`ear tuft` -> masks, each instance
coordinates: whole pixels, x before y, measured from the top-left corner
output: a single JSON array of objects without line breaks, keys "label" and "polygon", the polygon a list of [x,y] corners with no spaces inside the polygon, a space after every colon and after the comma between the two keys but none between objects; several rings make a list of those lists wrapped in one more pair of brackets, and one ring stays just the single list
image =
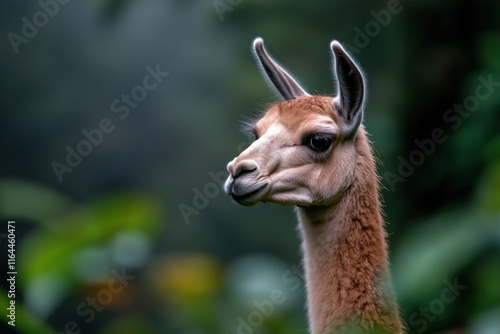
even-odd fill
[{"label": "ear tuft", "polygon": [[257,37],[253,42],[253,49],[256,50],[258,48],[263,48],[263,39],[261,37]]},{"label": "ear tuft", "polygon": [[333,40],[330,45],[330,47],[334,53],[334,54],[338,52],[344,52],[345,54],[345,51],[341,45],[337,40]]}]

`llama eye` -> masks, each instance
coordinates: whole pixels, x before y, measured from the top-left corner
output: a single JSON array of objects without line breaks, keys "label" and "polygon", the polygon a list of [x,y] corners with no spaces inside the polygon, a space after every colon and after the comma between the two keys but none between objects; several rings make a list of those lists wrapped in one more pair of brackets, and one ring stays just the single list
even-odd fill
[{"label": "llama eye", "polygon": [[317,152],[324,152],[329,149],[333,141],[333,137],[330,135],[319,134],[316,134],[309,136],[305,146],[307,146],[311,149]]}]

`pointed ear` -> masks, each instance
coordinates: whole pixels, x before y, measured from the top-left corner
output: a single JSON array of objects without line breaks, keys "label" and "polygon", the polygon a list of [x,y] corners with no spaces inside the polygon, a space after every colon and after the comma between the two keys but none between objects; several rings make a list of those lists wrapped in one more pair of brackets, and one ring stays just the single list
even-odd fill
[{"label": "pointed ear", "polygon": [[289,100],[293,99],[299,96],[309,95],[293,78],[270,57],[265,49],[262,38],[256,38],[253,43],[253,49],[260,62],[260,63],[268,78],[284,99]]},{"label": "pointed ear", "polygon": [[337,95],[334,100],[334,106],[346,123],[348,135],[354,135],[362,121],[363,117],[363,106],[365,95],[365,86],[363,74],[352,58],[346,52],[339,42],[333,40],[331,47],[334,57],[334,78],[337,88]]}]

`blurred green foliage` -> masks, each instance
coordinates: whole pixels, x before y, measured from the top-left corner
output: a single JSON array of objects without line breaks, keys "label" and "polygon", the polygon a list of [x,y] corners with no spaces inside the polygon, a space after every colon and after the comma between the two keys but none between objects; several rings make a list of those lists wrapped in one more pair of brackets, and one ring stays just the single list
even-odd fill
[{"label": "blurred green foliage", "polygon": [[[218,13],[213,0],[98,0],[67,3],[14,53],[10,40],[4,37],[0,63],[2,92],[0,130],[0,219],[16,219],[18,327],[0,324],[0,332],[40,333],[61,332],[73,321],[83,333],[300,333],[307,331],[304,283],[300,266],[300,245],[292,209],[263,205],[248,209],[231,204],[209,172],[224,174],[226,163],[250,142],[237,131],[241,120],[261,112],[276,99],[262,78],[250,52],[251,40],[263,36],[270,52],[312,92],[329,95],[333,90],[328,43],[334,38],[343,43],[364,68],[368,78],[369,97],[364,119],[378,156],[394,279],[402,316],[410,333],[500,333],[500,140],[500,95],[496,90],[459,122],[446,122],[446,112],[475,94],[480,77],[500,81],[500,2],[491,0],[469,1],[401,1],[402,10],[383,25],[375,17],[388,7],[389,1],[307,2],[297,0],[224,2],[229,9]],[[51,166],[55,160],[64,164],[67,146],[74,148],[84,138],[81,131],[93,129],[106,117],[117,127],[59,182]],[[111,104],[142,84],[145,67],[158,65],[171,75],[130,111],[130,116],[121,121]],[[391,186],[385,174],[398,172],[401,161],[420,148],[414,142],[430,138],[434,129],[442,129],[447,138],[408,176]],[[30,20],[42,9],[37,1],[7,1],[0,5],[1,32],[22,34],[23,16]],[[442,292],[455,282],[465,287],[450,304],[443,301]],[[123,269],[131,277],[117,294],[110,284]],[[180,203],[195,209],[187,220],[179,210]],[[7,305],[4,271],[0,307]],[[379,23],[379,32],[368,34],[369,24]],[[0,238],[3,263],[7,263],[4,240]],[[88,299],[95,298],[98,307],[90,306]],[[360,46],[360,31],[367,35]]]}]

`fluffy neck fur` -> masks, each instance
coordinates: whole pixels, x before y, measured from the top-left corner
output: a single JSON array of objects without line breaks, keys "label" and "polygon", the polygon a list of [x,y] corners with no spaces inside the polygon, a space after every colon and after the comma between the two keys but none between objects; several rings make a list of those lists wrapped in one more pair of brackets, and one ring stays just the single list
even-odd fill
[{"label": "fluffy neck fur", "polygon": [[341,333],[403,333],[390,280],[386,236],[380,211],[379,188],[373,156],[364,130],[361,126],[355,140],[357,165],[354,182],[335,205],[327,207],[303,207],[297,208],[303,242],[304,263],[306,276],[310,327],[312,334]]}]

